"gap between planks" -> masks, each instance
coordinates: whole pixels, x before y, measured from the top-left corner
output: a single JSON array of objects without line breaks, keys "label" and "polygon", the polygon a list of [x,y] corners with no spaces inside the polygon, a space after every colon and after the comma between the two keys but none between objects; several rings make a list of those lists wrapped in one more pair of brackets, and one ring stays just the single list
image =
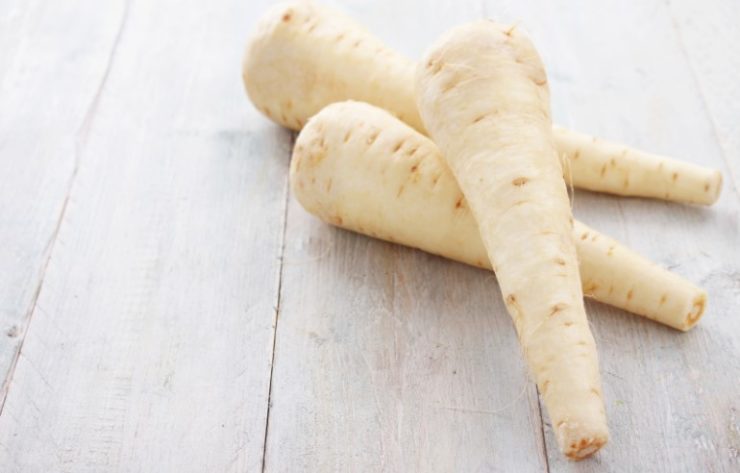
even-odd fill
[{"label": "gap between planks", "polygon": [[[272,383],[274,371],[276,343],[282,291],[284,261],[288,211],[289,207],[290,192],[289,177],[290,173],[289,170],[284,179],[283,186],[284,194],[281,227],[281,234],[279,246],[276,292],[275,298],[274,315],[272,330],[270,361],[270,370],[268,383],[264,433],[263,438],[263,442],[261,466],[261,473],[266,472],[266,458],[267,442],[269,430],[269,425],[272,389]],[[290,160],[297,135],[297,132],[291,132],[289,140],[289,154],[288,159]]]},{"label": "gap between planks", "polygon": [[83,152],[88,140],[90,129],[106,84],[108,80],[128,18],[131,0],[124,0],[122,15],[102,75],[89,106],[85,112],[82,122],[75,134],[75,150],[72,170],[68,182],[63,203],[56,223],[44,251],[45,255],[38,282],[32,297],[29,308],[24,317],[19,332],[21,337],[6,374],[0,392],[0,415],[2,415],[13,378],[33,316],[36,310],[38,300],[44,285],[46,274],[57,243],[59,233],[66,215],[72,191],[78,174]]}]

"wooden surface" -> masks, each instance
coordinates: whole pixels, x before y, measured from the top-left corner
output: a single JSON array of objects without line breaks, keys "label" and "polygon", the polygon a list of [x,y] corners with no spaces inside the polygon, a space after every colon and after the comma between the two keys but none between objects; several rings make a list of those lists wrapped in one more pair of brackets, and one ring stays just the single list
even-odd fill
[{"label": "wooden surface", "polygon": [[709,289],[709,312],[694,331],[683,334],[597,303],[587,303],[599,351],[612,440],[595,458],[575,464],[561,458],[491,274],[328,227],[305,213],[289,196],[286,182],[292,135],[261,117],[246,100],[240,81],[240,58],[246,37],[269,2],[236,0],[0,1],[0,377],[0,472],[194,471],[427,471],[740,472],[740,117],[740,4],[733,0],[671,1],[438,2],[350,1],[340,6],[395,48],[416,58],[437,35],[456,23],[484,16],[519,22],[531,32],[548,68],[556,123],[722,170],[725,190],[715,207],[701,208],[575,192],[575,212],[578,218]]}]

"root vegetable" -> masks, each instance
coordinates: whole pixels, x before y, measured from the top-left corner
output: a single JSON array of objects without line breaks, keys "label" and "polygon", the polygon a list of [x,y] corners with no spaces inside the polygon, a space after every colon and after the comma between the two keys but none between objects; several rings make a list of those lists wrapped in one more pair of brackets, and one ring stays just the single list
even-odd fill
[{"label": "root vegetable", "polygon": [[[277,123],[295,130],[302,128],[308,118],[330,103],[351,99],[367,102],[386,109],[421,132],[425,132],[413,96],[414,63],[390,49],[351,19],[330,9],[308,2],[293,2],[275,7],[261,19],[247,47],[243,63],[243,79],[248,95],[257,108]],[[572,181],[576,187],[628,196],[639,196],[709,205],[716,201],[720,193],[722,178],[720,172],[629,148],[555,127],[554,134],[559,153],[570,162]]]},{"label": "root vegetable", "polygon": [[546,73],[538,54],[529,39],[520,29],[487,21],[479,21],[452,29],[429,50],[417,68],[416,97],[423,123],[444,157],[470,206],[527,359],[548,410],[560,449],[570,458],[581,459],[595,452],[607,442],[608,432],[599,375],[596,347],[586,316],[573,234],[573,221],[561,164],[554,146]]},{"label": "root vegetable", "polygon": [[625,195],[635,195],[671,201],[710,205],[718,199],[722,184],[722,176],[719,171],[649,153],[561,128],[555,127],[553,131],[556,146],[559,152],[567,157],[570,170],[565,176],[572,176],[572,184],[577,187],[594,191]]},{"label": "root vegetable", "polygon": [[[477,224],[456,181],[433,142],[384,110],[365,103],[348,101],[329,105],[311,119],[298,135],[294,149],[290,176],[292,192],[305,209],[328,223],[373,237],[419,249],[471,265],[487,269],[491,267]],[[694,326],[704,312],[706,293],[685,279],[662,268],[610,238],[575,220],[573,232],[579,260],[582,287],[586,296],[684,331]]]}]

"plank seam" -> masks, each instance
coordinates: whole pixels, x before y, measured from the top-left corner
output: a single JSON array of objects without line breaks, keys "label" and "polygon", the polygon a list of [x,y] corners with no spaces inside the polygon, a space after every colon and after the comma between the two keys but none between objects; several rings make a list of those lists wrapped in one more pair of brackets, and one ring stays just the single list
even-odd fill
[{"label": "plank seam", "polygon": [[[281,221],[282,231],[280,241],[278,276],[277,287],[274,311],[273,330],[271,344],[270,371],[268,385],[266,412],[261,465],[261,473],[266,472],[266,462],[267,444],[271,406],[272,384],[274,371],[276,344],[278,324],[281,302],[284,265],[285,246],[287,227],[287,221],[290,191],[289,190],[289,175],[286,174],[284,186],[284,202],[282,222]],[[290,143],[291,150],[296,140],[296,133],[291,133]]]},{"label": "plank seam", "polygon": [[75,134],[75,150],[72,170],[67,187],[64,200],[54,229],[44,249],[44,262],[41,269],[39,280],[32,297],[30,306],[22,320],[20,333],[22,334],[12,358],[9,368],[0,391],[0,415],[2,415],[13,378],[23,347],[45,280],[46,275],[56,244],[61,227],[66,215],[70,199],[80,165],[82,152],[87,143],[92,122],[98,107],[101,96],[108,79],[128,17],[130,0],[124,0],[124,7],[121,19],[102,75],[89,106],[86,111],[81,124]]},{"label": "plank seam", "polygon": [[545,423],[542,410],[542,403],[540,400],[540,396],[539,389],[535,384],[535,389],[537,396],[537,402],[538,412],[540,419],[541,435],[546,471],[548,473],[550,473],[549,457],[548,452],[545,433]]}]

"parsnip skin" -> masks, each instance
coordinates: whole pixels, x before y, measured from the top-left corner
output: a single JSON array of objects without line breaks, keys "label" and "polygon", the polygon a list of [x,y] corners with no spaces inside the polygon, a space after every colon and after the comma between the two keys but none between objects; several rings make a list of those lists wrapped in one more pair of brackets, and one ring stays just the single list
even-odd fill
[{"label": "parsnip skin", "polygon": [[608,432],[600,382],[596,346],[586,318],[574,241],[571,210],[560,161],[554,147],[546,73],[538,54],[529,39],[517,28],[488,21],[479,21],[454,28],[432,46],[417,68],[416,92],[417,104],[425,127],[439,148],[468,202],[500,285],[501,291],[550,416],[560,448],[569,458],[580,459],[592,454],[607,442]]},{"label": "parsnip skin", "polygon": [[271,119],[288,128],[299,130],[309,118],[330,103],[351,99],[368,102],[392,111],[400,118],[417,127],[422,127],[414,102],[413,87],[414,64],[389,48],[351,19],[335,11],[308,1],[301,1],[275,6],[262,17],[247,47],[243,61],[243,79],[248,96],[258,109]]},{"label": "parsnip skin", "polygon": [[[367,102],[386,109],[421,132],[425,133],[413,96],[413,63],[384,44],[346,16],[311,2],[303,1],[279,5],[270,10],[260,21],[248,44],[243,61],[243,79],[247,93],[255,106],[271,119],[284,126],[299,131],[308,118],[330,103],[351,99]],[[555,127],[554,136],[561,156],[572,161],[571,170],[574,185],[596,191],[628,196],[638,196],[709,205],[716,201],[721,188],[721,176],[719,172],[600,140]],[[605,162],[610,165],[602,171]]]},{"label": "parsnip skin", "polygon": [[722,176],[719,171],[667,158],[557,127],[553,127],[553,134],[558,151],[567,157],[570,171],[565,173],[567,178],[572,176],[572,184],[577,187],[598,192],[627,195],[636,195],[664,200],[707,205],[714,203],[718,199],[722,185]]},{"label": "parsnip skin", "polygon": [[[294,149],[290,176],[292,192],[305,209],[327,222],[352,231],[412,247],[471,265],[491,269],[478,227],[458,185],[433,142],[384,110],[364,103],[348,101],[329,105],[311,119],[298,135]],[[608,237],[576,221],[573,229],[584,295],[681,330],[688,330],[700,319],[705,307],[706,293],[686,280],[658,266]]]}]

